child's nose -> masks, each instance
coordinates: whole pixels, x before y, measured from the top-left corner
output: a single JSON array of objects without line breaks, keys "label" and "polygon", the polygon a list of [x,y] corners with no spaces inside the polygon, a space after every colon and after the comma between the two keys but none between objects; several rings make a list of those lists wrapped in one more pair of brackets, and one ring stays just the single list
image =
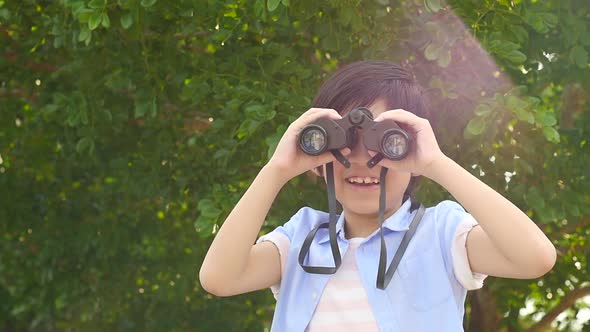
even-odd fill
[{"label": "child's nose", "polygon": [[368,152],[368,151],[365,147],[362,140],[362,136],[360,132],[357,132],[356,135],[357,135],[355,144],[351,147],[351,151],[349,155],[347,157],[351,163],[366,163],[371,157]]}]

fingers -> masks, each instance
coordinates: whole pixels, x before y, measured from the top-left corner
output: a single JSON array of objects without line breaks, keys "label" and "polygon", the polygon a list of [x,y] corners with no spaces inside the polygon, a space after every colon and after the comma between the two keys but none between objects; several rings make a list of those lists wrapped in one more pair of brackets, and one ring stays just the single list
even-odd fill
[{"label": "fingers", "polygon": [[318,119],[323,117],[327,117],[333,119],[341,119],[341,115],[337,111],[333,109],[317,108],[312,108],[305,112],[296,120],[290,125],[293,129],[298,132],[300,130],[306,125],[313,122]]},{"label": "fingers", "polygon": [[346,157],[347,156],[352,152],[350,148],[344,148],[339,151],[343,154],[342,155]]},{"label": "fingers", "polygon": [[335,110],[334,109],[320,108],[311,108],[300,116],[300,119],[305,119],[310,122],[324,116],[329,117],[333,119],[338,119],[342,118],[340,114]]}]

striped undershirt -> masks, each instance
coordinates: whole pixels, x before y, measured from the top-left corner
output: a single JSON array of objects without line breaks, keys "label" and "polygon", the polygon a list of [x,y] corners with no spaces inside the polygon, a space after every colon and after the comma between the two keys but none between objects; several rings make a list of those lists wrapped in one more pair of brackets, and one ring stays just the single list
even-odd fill
[{"label": "striped undershirt", "polygon": [[324,332],[339,331],[360,331],[367,332],[379,330],[367,297],[356,262],[355,255],[356,250],[364,238],[351,238],[349,241],[349,247],[344,256],[340,267],[330,280],[327,285],[322,294],[312,319],[309,324],[306,330],[308,332],[315,332],[320,331]]}]

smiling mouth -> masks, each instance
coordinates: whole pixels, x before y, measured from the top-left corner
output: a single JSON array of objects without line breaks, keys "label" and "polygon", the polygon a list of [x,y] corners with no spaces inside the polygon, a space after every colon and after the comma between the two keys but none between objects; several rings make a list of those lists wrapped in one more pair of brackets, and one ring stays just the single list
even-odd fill
[{"label": "smiling mouth", "polygon": [[349,177],[345,179],[346,182],[350,184],[356,185],[367,186],[377,185],[379,184],[379,180],[378,178],[370,177],[362,177],[352,176],[354,177]]}]

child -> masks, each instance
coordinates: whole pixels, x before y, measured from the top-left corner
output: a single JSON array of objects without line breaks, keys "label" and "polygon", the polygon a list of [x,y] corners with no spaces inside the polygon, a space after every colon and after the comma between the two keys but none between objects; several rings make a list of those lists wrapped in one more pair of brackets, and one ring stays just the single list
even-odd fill
[{"label": "child", "polygon": [[[310,108],[288,127],[270,161],[265,165],[225,221],[208,251],[200,271],[200,282],[207,291],[219,296],[228,296],[271,287],[277,299],[272,331],[461,331],[467,290],[480,288],[486,275],[511,278],[537,278],[548,272],[555,265],[556,249],[538,227],[517,207],[443,154],[439,147],[429,122],[424,119],[426,112],[420,88],[406,71],[394,64],[381,61],[361,61],[343,67],[324,83]],[[328,221],[328,214],[306,207],[299,210],[287,223],[255,241],[271,205],[283,185],[292,178],[309,170],[323,177],[326,168],[321,166],[333,161],[335,194],[343,209],[337,223],[337,240],[343,262],[335,274],[306,273],[297,261],[303,242],[315,225]],[[367,107],[372,113],[375,121],[393,120],[412,133],[414,147],[407,157],[399,161],[384,159],[371,169],[366,164],[376,152],[366,150],[361,141],[341,151],[352,165],[346,169],[329,151],[315,157],[303,153],[298,145],[298,135],[303,127],[321,117],[339,119],[358,106]],[[382,166],[389,170],[385,179],[386,200],[383,230],[387,249],[388,265],[416,213],[412,199],[413,184],[418,176],[427,177],[448,190],[461,205],[447,200],[427,209],[388,286],[383,290],[376,287],[380,245],[379,222],[379,173]],[[327,230],[320,229],[313,240],[305,264],[316,266],[335,266]]]}]

